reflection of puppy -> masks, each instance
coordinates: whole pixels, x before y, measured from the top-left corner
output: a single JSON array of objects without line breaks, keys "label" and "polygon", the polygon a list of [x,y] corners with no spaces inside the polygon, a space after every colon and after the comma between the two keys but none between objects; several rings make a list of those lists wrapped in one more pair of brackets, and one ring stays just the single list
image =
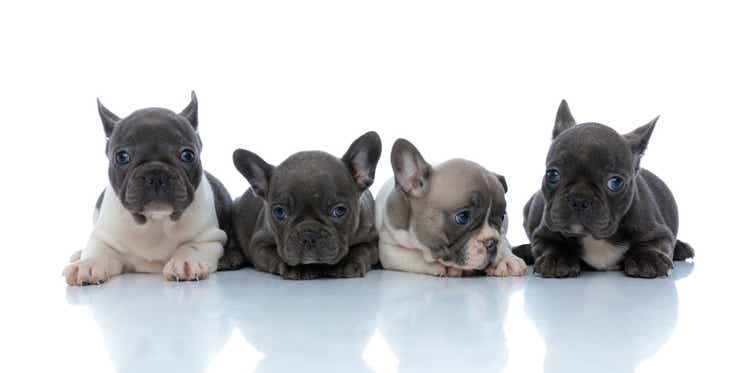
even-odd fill
[{"label": "reflection of puppy", "polygon": [[[380,300],[378,283],[381,272],[372,273],[365,278],[342,281],[282,281],[278,278],[254,271],[238,271],[224,274],[234,281],[222,281],[221,285],[226,294],[228,314],[247,341],[257,350],[265,356],[253,371],[257,373],[276,372],[367,372],[371,371],[361,356],[374,331]],[[252,302],[242,297],[229,296],[233,294],[252,294]]]},{"label": "reflection of puppy", "polygon": [[72,264],[65,268],[64,275],[69,285],[83,285],[101,283],[124,272],[138,272],[161,273],[169,280],[183,280],[204,279],[217,268],[218,260],[222,254],[231,215],[231,199],[220,182],[202,169],[200,158],[202,144],[197,132],[197,101],[194,92],[190,103],[179,115],[162,108],[143,109],[121,119],[99,104],[99,110],[107,139],[106,153],[110,160],[109,173],[110,184],[100,196],[96,206],[94,229],[85,249],[74,255]]},{"label": "reflection of puppy", "polygon": [[657,176],[639,166],[657,119],[625,135],[620,135],[609,127],[595,123],[576,124],[564,100],[559,107],[551,145],[547,158],[547,170],[541,191],[536,193],[526,205],[524,226],[531,242],[530,248],[524,245],[515,251],[529,261],[535,260],[534,272],[546,277],[564,277],[577,276],[581,268],[581,260],[594,269],[603,270],[621,268],[630,276],[650,278],[667,275],[672,266],[672,260],[683,260],[693,256],[693,248],[677,239],[678,221],[677,205],[667,186]]},{"label": "reflection of puppy", "polygon": [[491,276],[519,276],[526,272],[526,264],[513,254],[506,238],[507,220],[505,194],[508,188],[504,177],[490,172],[475,163],[460,159],[454,159],[433,167],[425,161],[417,149],[408,141],[399,138],[393,146],[391,160],[395,177],[384,185],[378,195],[376,205],[376,222],[380,237],[380,258],[383,268],[442,276],[461,276],[465,272],[484,271]]},{"label": "reflection of puppy", "polygon": [[247,259],[257,270],[279,274],[289,279],[310,279],[322,277],[362,277],[377,261],[377,233],[374,227],[374,204],[372,196],[367,188],[372,184],[381,150],[380,137],[374,132],[369,132],[357,139],[341,159],[324,152],[310,151],[294,154],[277,167],[269,165],[254,153],[240,149],[234,152],[235,165],[253,187],[234,203],[234,225],[242,253],[228,250],[221,263],[222,270],[240,268]]},{"label": "reflection of puppy", "polygon": [[548,281],[533,279],[528,282],[525,289],[525,312],[533,321],[546,343],[545,373],[566,372],[633,372],[642,361],[658,351],[669,338],[675,328],[678,311],[678,294],[674,280],[688,274],[693,264],[685,263],[676,267],[672,277],[648,284],[635,280],[625,280],[612,274],[580,277],[575,283]]},{"label": "reflection of puppy", "polygon": [[519,285],[523,285],[523,279],[509,279],[505,281],[488,281],[478,278],[473,278],[457,283],[394,272],[386,272],[383,276],[383,299],[378,327],[399,361],[398,372],[443,372],[502,371],[507,361],[507,347],[503,332],[503,325],[510,295]]},{"label": "reflection of puppy", "polygon": [[88,307],[101,332],[104,342],[116,371],[137,373],[164,370],[180,372],[204,372],[227,341],[232,329],[230,320],[223,316],[225,310],[222,292],[214,281],[176,285],[162,282],[150,276],[134,276],[114,279],[105,287],[69,287],[67,291],[68,302],[73,305]]}]

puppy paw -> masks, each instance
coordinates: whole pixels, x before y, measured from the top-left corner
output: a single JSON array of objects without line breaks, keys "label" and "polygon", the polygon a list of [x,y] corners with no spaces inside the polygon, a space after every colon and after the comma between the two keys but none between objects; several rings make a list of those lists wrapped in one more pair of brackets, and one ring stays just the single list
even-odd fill
[{"label": "puppy paw", "polygon": [[77,260],[65,267],[63,274],[68,285],[75,286],[83,286],[87,285],[100,284],[106,281],[110,278],[110,274],[107,271],[107,263],[102,258],[90,258],[83,260]]},{"label": "puppy paw", "polygon": [[291,280],[310,280],[319,278],[324,277],[322,272],[316,267],[310,266],[308,265],[290,266],[281,263],[278,267],[278,272],[284,279]]},{"label": "puppy paw", "polygon": [[246,262],[244,257],[242,253],[236,250],[226,250],[225,254],[221,257],[218,263],[218,271],[230,271],[239,269],[244,267]]},{"label": "puppy paw", "polygon": [[370,267],[364,260],[354,259],[346,259],[331,268],[328,273],[330,277],[337,278],[346,278],[365,277],[367,272],[369,271]]},{"label": "puppy paw", "polygon": [[525,275],[527,271],[527,265],[524,260],[515,255],[510,254],[503,257],[494,267],[490,267],[486,269],[486,275],[491,276],[498,277],[521,276]]},{"label": "puppy paw", "polygon": [[174,257],[166,263],[163,269],[163,275],[166,280],[173,281],[179,281],[202,280],[208,278],[209,273],[208,264],[199,259],[188,256],[189,257]]},{"label": "puppy paw", "polygon": [[457,278],[464,277],[464,270],[459,268],[447,267],[445,267],[445,273],[444,277],[450,277]]},{"label": "puppy paw", "polygon": [[545,254],[536,260],[534,267],[534,272],[544,277],[550,278],[552,277],[557,278],[576,277],[580,274],[581,266],[580,260],[576,257],[564,256],[557,254]]},{"label": "puppy paw", "polygon": [[623,271],[627,276],[643,278],[652,278],[666,276],[673,267],[672,260],[666,255],[661,252],[654,250],[642,250],[634,253],[627,257],[623,264]]}]

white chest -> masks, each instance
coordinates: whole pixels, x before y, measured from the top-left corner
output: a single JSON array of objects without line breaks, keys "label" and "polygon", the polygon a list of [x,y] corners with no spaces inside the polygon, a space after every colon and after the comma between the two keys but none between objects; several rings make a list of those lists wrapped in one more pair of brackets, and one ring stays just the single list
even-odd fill
[{"label": "white chest", "polygon": [[209,184],[204,176],[195,193],[193,202],[183,213],[179,221],[172,221],[168,215],[148,217],[144,224],[137,224],[130,213],[124,208],[111,187],[107,188],[100,211],[95,223],[94,235],[113,249],[126,257],[150,261],[167,261],[180,245],[194,241],[209,241],[219,239],[226,241],[226,237],[223,232],[219,230],[213,199],[213,193]]},{"label": "white chest", "polygon": [[615,245],[605,240],[596,239],[590,236],[586,236],[581,239],[582,253],[581,257],[586,263],[599,270],[607,270],[618,269],[620,261],[629,248],[627,245]]}]

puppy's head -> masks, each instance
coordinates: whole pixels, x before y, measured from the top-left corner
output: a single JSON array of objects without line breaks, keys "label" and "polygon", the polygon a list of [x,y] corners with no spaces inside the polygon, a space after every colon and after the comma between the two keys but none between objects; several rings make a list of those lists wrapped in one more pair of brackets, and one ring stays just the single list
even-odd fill
[{"label": "puppy's head", "polygon": [[623,216],[628,212],[635,192],[640,160],[644,153],[658,117],[647,124],[626,135],[621,135],[609,127],[596,123],[585,123],[577,125],[565,101],[561,101],[553,133],[553,141],[547,156],[547,169],[542,185],[542,190],[545,200],[544,224],[550,229],[570,236],[591,235],[597,238],[607,238],[615,233]]},{"label": "puppy's head", "polygon": [[498,245],[507,228],[505,196],[507,185],[504,177],[490,172],[475,163],[460,159],[447,161],[434,168],[427,163],[413,144],[402,138],[394,143],[391,156],[397,191],[389,198],[406,199],[397,205],[406,206],[407,211],[398,211],[408,219],[408,227],[422,244],[430,250],[427,256],[447,266],[471,270],[482,269],[491,263],[497,254]]},{"label": "puppy's head", "polygon": [[266,217],[276,239],[278,255],[289,265],[308,264],[335,264],[348,254],[351,239],[356,233],[360,217],[360,197],[373,182],[377,163],[381,152],[381,141],[376,132],[368,132],[356,140],[342,158],[337,158],[327,153],[316,151],[297,152],[275,168],[253,153],[239,148],[234,154],[235,166],[249,182],[255,193],[267,202]]},{"label": "puppy's head", "polygon": [[124,207],[131,212],[137,223],[144,223],[147,217],[161,217],[168,216],[173,220],[178,220],[183,212],[192,202],[195,191],[202,177],[202,168],[200,160],[201,142],[197,133],[197,98],[192,92],[190,104],[179,114],[160,108],[151,108],[139,110],[121,119],[106,108],[98,100],[98,108],[107,140],[106,153],[110,161],[109,178],[112,187],[119,197]]}]

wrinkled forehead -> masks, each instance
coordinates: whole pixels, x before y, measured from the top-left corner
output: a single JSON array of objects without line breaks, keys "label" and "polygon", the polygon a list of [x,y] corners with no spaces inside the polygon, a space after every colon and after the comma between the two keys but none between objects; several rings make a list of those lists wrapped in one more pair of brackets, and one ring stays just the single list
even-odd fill
[{"label": "wrinkled forehead", "polygon": [[553,143],[547,157],[547,167],[559,167],[563,166],[583,170],[590,170],[594,169],[609,172],[628,170],[632,167],[632,154],[623,137],[610,128],[605,126],[593,123],[579,125],[562,133]]},{"label": "wrinkled forehead", "polygon": [[120,121],[115,128],[111,136],[111,141],[120,144],[145,144],[149,143],[160,144],[191,145],[197,143],[197,136],[192,127],[187,120],[168,110],[164,109],[146,109],[137,111]]},{"label": "wrinkled forehead", "polygon": [[304,196],[305,200],[315,203],[328,203],[334,200],[340,200],[349,198],[355,195],[357,191],[352,177],[341,160],[323,152],[302,152],[294,155],[283,162],[274,171],[271,182],[271,198],[276,199],[290,196]]},{"label": "wrinkled forehead", "polygon": [[430,187],[427,197],[432,205],[444,209],[452,209],[476,204],[487,205],[491,199],[494,203],[504,202],[503,193],[499,182],[493,183],[489,176],[495,176],[476,164],[462,160],[452,160],[434,167],[430,182]]}]

